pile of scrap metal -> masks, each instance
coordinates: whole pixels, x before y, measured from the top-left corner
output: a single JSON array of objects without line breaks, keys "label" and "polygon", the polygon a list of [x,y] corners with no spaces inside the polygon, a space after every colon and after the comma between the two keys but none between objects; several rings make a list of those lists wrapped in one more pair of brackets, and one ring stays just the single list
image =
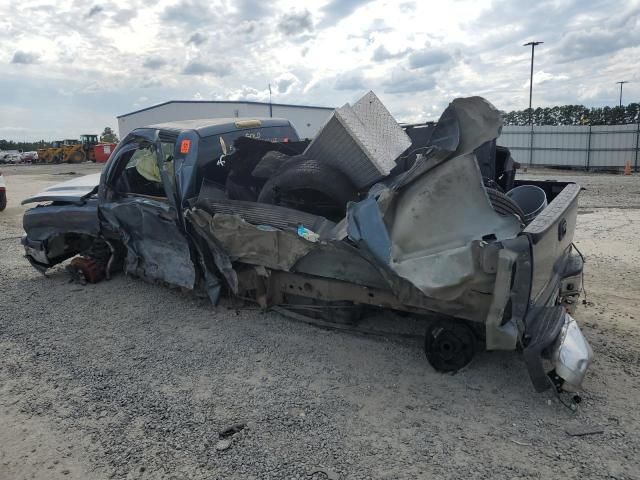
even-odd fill
[{"label": "pile of scrap metal", "polygon": [[[355,284],[341,291],[307,294],[298,285],[289,295],[376,304],[382,293],[354,300],[352,290],[365,292],[354,285],[390,290],[382,303],[404,311],[422,307],[458,318],[484,322],[491,303],[495,271],[486,271],[487,258],[497,254],[489,243],[515,237],[524,227],[522,210],[501,191],[513,187],[515,164],[508,156],[500,161],[494,146],[502,125],[499,111],[480,97],[453,100],[438,122],[411,138],[371,91],[352,106],[339,107],[302,154],[289,155],[273,150],[257,158],[255,152],[264,147],[260,141],[240,137],[229,163],[242,172],[229,174],[241,195],[204,188],[185,214],[201,237],[207,239],[207,250],[214,250],[215,270],[223,273],[233,293],[248,295],[259,286],[254,277],[248,284],[239,280],[241,265],[260,266],[243,275],[265,274],[265,268],[280,272],[269,277],[286,279],[285,271]],[[284,302],[277,287],[258,299],[266,306]],[[487,176],[481,170],[482,151],[492,149],[494,161],[486,161]]]},{"label": "pile of scrap metal", "polygon": [[[591,360],[591,350],[565,309],[574,308],[581,283],[582,262],[572,249],[579,185],[559,185],[553,207],[545,210],[546,203],[526,213],[508,194],[514,187],[516,165],[507,150],[495,146],[503,124],[498,110],[480,96],[453,100],[435,126],[402,129],[371,91],[355,104],[338,108],[302,154],[289,156],[274,152],[249,161],[251,174],[260,186],[252,201],[212,198],[203,189],[184,214],[199,240],[207,272],[219,272],[233,295],[257,300],[264,308],[279,305],[310,307],[374,306],[440,318],[429,325],[424,346],[430,363],[440,371],[456,371],[470,361],[478,345],[491,350],[512,350],[524,346],[530,374],[537,389],[579,385]],[[236,144],[235,165],[243,165],[243,142]],[[219,281],[209,276],[213,301],[219,294]],[[552,353],[556,357],[551,375],[543,365]]]}]

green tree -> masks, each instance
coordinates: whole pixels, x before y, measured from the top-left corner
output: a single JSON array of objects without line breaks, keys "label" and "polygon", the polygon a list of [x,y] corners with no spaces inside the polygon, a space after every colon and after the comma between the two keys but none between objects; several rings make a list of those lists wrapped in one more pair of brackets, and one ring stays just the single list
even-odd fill
[{"label": "green tree", "polygon": [[[596,107],[589,109],[582,105],[566,105],[533,109],[533,125],[617,125],[635,123],[640,122],[640,103],[631,103],[622,107]],[[502,112],[505,125],[525,126],[529,125],[529,109],[517,110],[519,111]]]},{"label": "green tree", "polygon": [[109,126],[105,127],[103,132],[100,137],[100,141],[107,143],[118,143],[118,137]]}]

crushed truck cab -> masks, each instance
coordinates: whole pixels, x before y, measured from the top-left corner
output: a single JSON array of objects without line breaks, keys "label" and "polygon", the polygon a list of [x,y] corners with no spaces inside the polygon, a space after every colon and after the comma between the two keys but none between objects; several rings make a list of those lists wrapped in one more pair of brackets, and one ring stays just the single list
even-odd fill
[{"label": "crushed truck cab", "polygon": [[[300,142],[287,120],[261,119],[199,120],[154,126],[133,131],[117,148],[93,187],[68,184],[26,201],[49,202],[27,211],[24,218],[26,256],[41,271],[76,255],[69,267],[85,281],[97,281],[119,270],[143,278],[203,292],[216,304],[222,294],[253,300],[266,309],[278,306],[336,321],[355,321],[362,310],[386,308],[429,319],[424,348],[429,362],[439,371],[456,371],[469,363],[477,349],[522,351],[535,389],[578,390],[592,359],[592,352],[572,316],[582,285],[583,258],[572,245],[580,186],[570,183],[521,181],[515,178],[516,165],[506,149],[495,146],[502,124],[498,110],[480,96],[453,100],[436,125],[399,126],[372,92],[357,102],[337,109],[312,142]],[[534,193],[544,201],[533,209],[518,198]]]}]

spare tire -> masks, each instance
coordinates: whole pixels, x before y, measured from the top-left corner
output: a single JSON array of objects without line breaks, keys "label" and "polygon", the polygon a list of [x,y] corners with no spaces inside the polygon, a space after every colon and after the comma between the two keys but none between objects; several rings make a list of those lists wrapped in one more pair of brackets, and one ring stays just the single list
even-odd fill
[{"label": "spare tire", "polygon": [[357,199],[357,190],[344,174],[333,168],[314,159],[304,159],[287,163],[265,183],[258,197],[258,202],[283,206],[293,208],[329,218],[338,220],[344,217],[347,202]]},{"label": "spare tire", "polygon": [[504,216],[509,215],[516,215],[523,223],[525,216],[523,210],[510,198],[497,190],[490,188],[485,188],[486,191],[493,208],[497,213]]}]

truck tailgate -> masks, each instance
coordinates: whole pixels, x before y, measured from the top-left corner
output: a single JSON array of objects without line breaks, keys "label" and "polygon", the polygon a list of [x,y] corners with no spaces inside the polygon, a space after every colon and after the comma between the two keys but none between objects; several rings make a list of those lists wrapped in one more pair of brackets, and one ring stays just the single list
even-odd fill
[{"label": "truck tailgate", "polygon": [[524,232],[530,239],[533,266],[531,294],[530,299],[533,304],[547,303],[550,295],[554,294],[560,278],[567,267],[577,218],[578,198],[581,188],[578,184],[568,184],[553,200],[541,214],[536,217],[534,221],[527,226]]}]

